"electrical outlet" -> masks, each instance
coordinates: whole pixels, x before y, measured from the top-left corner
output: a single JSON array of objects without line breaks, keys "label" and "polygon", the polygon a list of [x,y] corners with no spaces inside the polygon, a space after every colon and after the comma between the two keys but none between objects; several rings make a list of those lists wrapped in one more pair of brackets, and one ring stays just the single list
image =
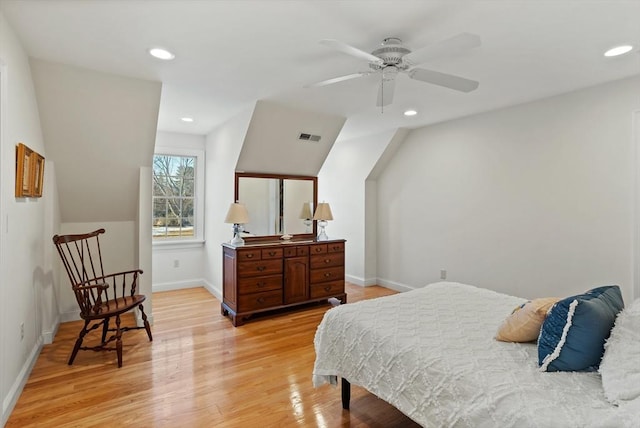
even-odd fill
[{"label": "electrical outlet", "polygon": [[21,323],[20,326],[20,335],[22,341],[24,338],[24,323]]},{"label": "electrical outlet", "polygon": [[447,278],[447,271],[443,269],[441,270],[440,271],[440,279],[444,279],[443,280]]},{"label": "electrical outlet", "polygon": [[173,263],[173,267],[176,268],[178,268],[180,265],[180,263],[178,259],[175,259]]}]

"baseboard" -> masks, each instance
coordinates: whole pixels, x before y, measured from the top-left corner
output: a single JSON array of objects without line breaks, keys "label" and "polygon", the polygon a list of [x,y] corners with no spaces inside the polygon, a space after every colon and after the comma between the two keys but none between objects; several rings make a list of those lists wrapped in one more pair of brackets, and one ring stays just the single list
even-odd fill
[{"label": "baseboard", "polygon": [[205,289],[206,289],[214,296],[219,300],[222,301],[223,297],[221,292],[219,288],[215,287],[207,281],[203,280],[202,282],[204,285]]},{"label": "baseboard", "polygon": [[15,381],[9,390],[5,399],[3,402],[2,417],[2,426],[5,425],[25,385],[41,351],[43,346],[42,336],[34,346],[29,356],[23,366]]},{"label": "baseboard", "polygon": [[42,336],[43,341],[44,345],[53,343],[53,340],[58,330],[60,323],[60,316],[57,316],[49,330],[45,331],[43,331]]},{"label": "baseboard", "polygon": [[374,278],[364,279],[364,278],[346,274],[345,276],[345,280],[353,284],[365,287],[370,286],[377,285],[377,281],[376,278]]},{"label": "baseboard", "polygon": [[413,290],[414,288],[404,284],[393,281],[380,278],[378,278],[377,281],[378,285],[384,286],[384,287],[392,289],[399,292],[404,292]]},{"label": "baseboard", "polygon": [[152,284],[152,292],[159,292],[190,288],[201,287],[204,281],[203,279],[191,279],[191,280],[171,282]]},{"label": "baseboard", "polygon": [[76,321],[81,319],[79,313],[79,309],[77,310],[60,313],[59,318],[59,322],[62,323],[72,321]]}]

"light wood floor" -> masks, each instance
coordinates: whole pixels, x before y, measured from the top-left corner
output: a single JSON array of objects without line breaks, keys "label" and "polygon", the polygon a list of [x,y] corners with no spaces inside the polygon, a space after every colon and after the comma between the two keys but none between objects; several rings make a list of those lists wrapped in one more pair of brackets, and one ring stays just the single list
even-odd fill
[{"label": "light wood floor", "polygon": [[[316,328],[329,306],[324,304],[250,321],[238,328],[233,327],[229,319],[220,315],[220,302],[202,287],[153,294],[154,311],[153,342],[149,342],[143,329],[129,332],[124,335],[123,367],[118,370],[115,352],[80,351],[72,367],[67,365],[68,357],[81,326],[79,322],[64,323],[60,327],[53,344],[44,347],[8,422],[7,427],[247,427],[414,427],[418,426],[390,405],[357,386],[352,387],[351,411],[341,409],[340,388],[328,386],[313,389],[311,375],[315,356],[313,341]],[[359,287],[347,283],[348,300],[352,302],[394,293],[382,287]]]}]

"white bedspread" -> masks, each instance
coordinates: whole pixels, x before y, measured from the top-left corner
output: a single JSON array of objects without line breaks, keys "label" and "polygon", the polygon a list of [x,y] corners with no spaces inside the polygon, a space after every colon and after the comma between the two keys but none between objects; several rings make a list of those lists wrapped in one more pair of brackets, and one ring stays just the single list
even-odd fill
[{"label": "white bedspread", "polygon": [[317,330],[315,338],[316,358],[313,375],[315,387],[327,382],[335,384],[336,376],[345,378],[354,384],[361,386],[394,406],[419,424],[430,427],[612,427],[640,427],[640,400],[619,408],[606,402],[599,373],[539,372],[535,344],[502,343],[493,339],[497,328],[507,315],[524,299],[458,283],[442,282],[409,292],[340,306],[328,311]]}]

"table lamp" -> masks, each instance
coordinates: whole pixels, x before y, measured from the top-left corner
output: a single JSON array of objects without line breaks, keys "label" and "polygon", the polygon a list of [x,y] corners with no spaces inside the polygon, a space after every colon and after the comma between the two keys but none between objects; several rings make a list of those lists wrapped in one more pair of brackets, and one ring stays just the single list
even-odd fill
[{"label": "table lamp", "polygon": [[325,232],[325,228],[328,220],[333,220],[332,212],[328,203],[323,202],[318,204],[313,219],[318,221],[318,225],[320,230],[317,236],[317,241],[325,241],[329,239]]},{"label": "table lamp", "polygon": [[300,219],[303,219],[303,223],[305,224],[306,228],[306,233],[310,233],[310,227],[312,223],[312,219],[313,217],[311,207],[311,202],[305,202],[303,204],[301,212],[299,216]]},{"label": "table lamp", "polygon": [[233,224],[234,237],[229,243],[236,246],[240,246],[244,245],[244,240],[241,238],[240,233],[242,229],[242,225],[249,222],[249,218],[247,210],[244,204],[238,203],[240,202],[235,202],[230,205],[227,215],[225,219],[225,223],[229,223]]}]

